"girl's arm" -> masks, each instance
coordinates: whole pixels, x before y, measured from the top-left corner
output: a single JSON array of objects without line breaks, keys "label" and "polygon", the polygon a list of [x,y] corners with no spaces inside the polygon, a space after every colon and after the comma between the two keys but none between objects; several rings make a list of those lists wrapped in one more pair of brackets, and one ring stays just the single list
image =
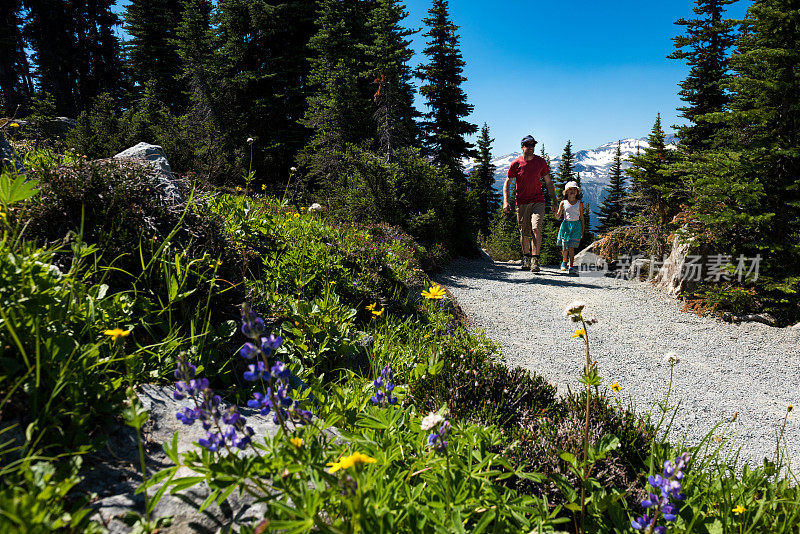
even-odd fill
[{"label": "girl's arm", "polygon": [[560,202],[556,211],[554,215],[556,219],[560,219],[563,213],[563,202],[564,201]]},{"label": "girl's arm", "polygon": [[580,217],[582,231],[581,238],[583,238],[586,228],[583,205],[582,200],[579,205],[579,219]]}]

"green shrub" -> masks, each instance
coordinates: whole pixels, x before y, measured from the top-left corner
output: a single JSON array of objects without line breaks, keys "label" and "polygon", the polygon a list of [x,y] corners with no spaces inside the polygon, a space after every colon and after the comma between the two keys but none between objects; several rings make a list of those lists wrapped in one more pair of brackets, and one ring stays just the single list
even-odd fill
[{"label": "green shrub", "polygon": [[519,260],[522,254],[520,243],[520,236],[517,222],[516,215],[513,211],[507,214],[500,209],[495,214],[490,225],[490,232],[482,244],[483,247],[492,259],[496,261],[504,261]]}]

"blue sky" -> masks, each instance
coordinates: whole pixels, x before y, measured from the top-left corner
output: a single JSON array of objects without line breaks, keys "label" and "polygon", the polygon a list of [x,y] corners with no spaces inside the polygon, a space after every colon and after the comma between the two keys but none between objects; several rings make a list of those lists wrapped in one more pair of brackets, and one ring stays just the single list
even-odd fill
[{"label": "blue sky", "polygon": [[[589,149],[620,138],[643,137],[648,134],[659,112],[666,131],[680,120],[676,108],[683,104],[678,96],[678,83],[686,77],[688,69],[681,61],[665,59],[674,49],[672,38],[683,30],[673,22],[681,17],[693,18],[694,0],[637,1],[629,0],[604,1],[588,0],[547,1],[503,0],[449,0],[451,18],[459,28],[462,55],[466,62],[464,88],[474,109],[470,120],[480,126],[486,122],[494,139],[493,154],[497,157],[519,149],[519,141],[525,134],[532,134],[552,157],[560,154],[569,139],[575,149]],[[416,54],[412,61],[415,66],[424,59],[424,23],[432,0],[405,0],[409,14],[404,26],[423,29],[413,40]],[[727,8],[728,18],[742,18],[752,0],[741,0]],[[115,10],[122,11],[128,2],[119,0]],[[418,99],[418,107],[424,111],[424,102]]]},{"label": "blue sky", "polygon": [[[551,155],[559,155],[569,139],[576,149],[593,148],[618,138],[641,137],[648,135],[659,111],[666,129],[680,120],[675,109],[683,104],[677,94],[678,84],[689,71],[681,61],[665,59],[674,49],[671,38],[681,33],[682,27],[673,24],[679,17],[692,18],[694,2],[689,0],[637,1],[626,0],[606,1],[576,0],[554,1],[496,0],[450,0],[450,14],[459,31],[467,81],[464,88],[474,109],[471,120],[481,126],[486,121],[495,140],[493,154],[497,156],[518,150],[521,137],[530,132]],[[405,26],[421,29],[431,0],[406,0],[409,16]],[[742,0],[728,7],[727,15],[731,18],[743,17],[750,0]],[[418,33],[413,46],[419,53],[424,47],[424,38]],[[424,59],[418,54],[413,61]]]}]

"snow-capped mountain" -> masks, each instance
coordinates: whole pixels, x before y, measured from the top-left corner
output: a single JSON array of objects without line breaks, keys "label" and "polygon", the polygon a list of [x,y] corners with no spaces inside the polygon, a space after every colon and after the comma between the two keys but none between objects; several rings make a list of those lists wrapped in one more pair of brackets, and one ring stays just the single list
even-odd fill
[{"label": "snow-capped mountain", "polygon": [[[592,212],[592,216],[590,220],[592,227],[596,226],[594,212],[602,202],[609,179],[609,171],[612,164],[617,145],[617,140],[589,150],[580,150],[574,153],[574,170],[579,173],[583,195],[584,207]],[[496,158],[491,161],[496,166],[494,188],[502,194],[502,189],[510,164],[522,154],[516,151]],[[650,146],[646,138],[631,138],[621,140],[622,168],[626,169],[629,165],[626,161],[629,156],[634,155],[638,151]],[[556,175],[561,161],[561,155],[551,158],[551,171]],[[677,141],[674,135],[668,135],[665,140],[670,148],[675,148]],[[467,172],[474,166],[474,161],[470,160],[464,164]]]}]

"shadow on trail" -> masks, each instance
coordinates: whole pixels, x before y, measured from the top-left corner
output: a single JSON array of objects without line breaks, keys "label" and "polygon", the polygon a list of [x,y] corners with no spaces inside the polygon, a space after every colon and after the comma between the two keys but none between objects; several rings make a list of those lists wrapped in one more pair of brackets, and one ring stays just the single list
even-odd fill
[{"label": "shadow on trail", "polygon": [[[494,263],[487,261],[473,261],[471,266],[470,273],[470,278],[474,280],[489,280],[506,282],[510,284],[536,284],[557,287],[573,287],[598,288],[597,284],[586,280],[592,280],[568,275],[559,271],[556,266],[544,266],[542,271],[538,273],[522,272],[518,264]],[[462,274],[450,274],[443,272],[437,277],[445,286],[460,287],[468,287]]]}]

